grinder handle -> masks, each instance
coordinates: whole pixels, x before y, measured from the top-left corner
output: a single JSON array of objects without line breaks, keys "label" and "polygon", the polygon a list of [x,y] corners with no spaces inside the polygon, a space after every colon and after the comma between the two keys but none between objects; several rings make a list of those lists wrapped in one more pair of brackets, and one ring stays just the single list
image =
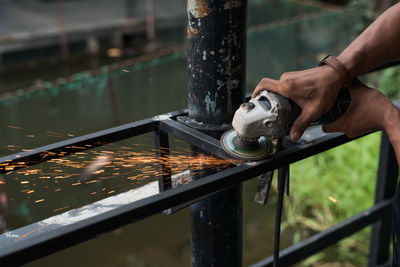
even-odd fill
[{"label": "grinder handle", "polygon": [[312,123],[313,125],[320,124],[328,124],[333,122],[337,120],[340,116],[346,112],[351,102],[351,95],[348,88],[344,86],[343,86],[332,108],[320,118]]}]

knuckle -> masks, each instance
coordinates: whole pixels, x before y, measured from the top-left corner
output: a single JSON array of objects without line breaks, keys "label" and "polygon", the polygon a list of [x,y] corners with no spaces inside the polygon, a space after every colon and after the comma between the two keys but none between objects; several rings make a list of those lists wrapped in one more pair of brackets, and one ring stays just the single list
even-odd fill
[{"label": "knuckle", "polygon": [[290,72],[285,72],[281,74],[280,79],[284,79],[288,78],[289,75],[290,77]]},{"label": "knuckle", "polygon": [[280,80],[280,85],[283,90],[287,92],[293,90],[295,87],[295,81],[292,79],[288,78],[284,78]]},{"label": "knuckle", "polygon": [[268,78],[264,78],[266,77],[262,78],[259,84],[264,84],[268,82]]},{"label": "knuckle", "polygon": [[263,89],[265,84],[266,84],[266,78],[262,78],[260,82],[257,84],[256,89],[257,90],[258,89],[259,90]]}]

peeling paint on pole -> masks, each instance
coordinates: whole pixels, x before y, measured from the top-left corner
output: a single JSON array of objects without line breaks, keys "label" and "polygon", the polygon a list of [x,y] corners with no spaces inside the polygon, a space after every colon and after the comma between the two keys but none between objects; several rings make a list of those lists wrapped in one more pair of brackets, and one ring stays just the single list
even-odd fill
[{"label": "peeling paint on pole", "polygon": [[245,86],[245,63],[246,17],[247,1],[241,0],[227,0],[223,1],[207,0],[188,0],[188,26],[187,30],[188,36],[188,73],[189,79],[188,83],[189,95],[189,118],[203,124],[215,124],[230,123],[233,117],[234,112],[243,101]]},{"label": "peeling paint on pole", "polygon": [[188,11],[193,17],[198,18],[202,18],[206,16],[212,12],[212,9],[209,8],[206,0],[188,0],[188,6],[187,4]]}]

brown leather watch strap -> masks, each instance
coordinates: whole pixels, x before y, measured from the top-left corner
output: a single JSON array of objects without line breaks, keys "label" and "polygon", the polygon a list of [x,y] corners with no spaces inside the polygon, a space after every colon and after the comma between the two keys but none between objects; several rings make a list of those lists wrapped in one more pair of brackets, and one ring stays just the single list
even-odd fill
[{"label": "brown leather watch strap", "polygon": [[337,59],[333,56],[329,55],[331,56],[327,56],[322,62],[329,66],[338,72],[343,79],[345,80],[344,84],[346,84],[352,80],[350,79],[352,79],[350,74],[342,63]]}]

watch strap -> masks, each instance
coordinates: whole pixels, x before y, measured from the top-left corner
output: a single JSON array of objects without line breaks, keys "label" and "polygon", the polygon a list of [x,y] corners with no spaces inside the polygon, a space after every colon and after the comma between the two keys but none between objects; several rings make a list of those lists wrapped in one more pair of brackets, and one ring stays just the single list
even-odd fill
[{"label": "watch strap", "polygon": [[329,55],[328,55],[323,59],[322,59],[320,63],[318,65],[320,66],[327,65],[339,73],[339,74],[344,80],[345,81],[344,84],[346,84],[351,81],[351,76],[350,74],[345,67],[336,57]]}]

